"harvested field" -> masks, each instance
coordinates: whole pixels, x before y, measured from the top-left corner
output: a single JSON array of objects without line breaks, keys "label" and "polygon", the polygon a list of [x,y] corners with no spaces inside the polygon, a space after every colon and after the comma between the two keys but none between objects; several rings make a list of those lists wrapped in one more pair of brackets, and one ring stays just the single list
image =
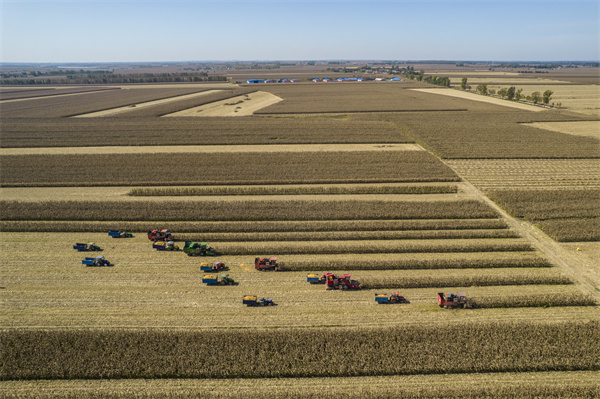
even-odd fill
[{"label": "harvested field", "polygon": [[454,113],[436,114],[427,115],[415,113],[396,116],[389,114],[380,117],[395,124],[401,132],[414,139],[419,144],[441,157],[447,159],[512,159],[516,158],[529,159],[550,159],[555,158],[566,159],[599,158],[600,150],[600,141],[594,138],[569,135],[537,128],[520,122],[559,120],[565,117],[560,114],[548,113],[526,113],[508,114],[496,112],[470,112],[460,116]]},{"label": "harvested field", "polygon": [[[378,151],[318,152],[274,152],[265,157],[249,152],[209,153],[179,153],[170,155],[177,158],[177,163],[186,165],[185,171],[174,168],[165,168],[163,162],[156,162],[156,156],[151,154],[104,154],[94,155],[92,163],[88,155],[50,155],[0,156],[0,167],[3,171],[0,179],[2,186],[108,186],[189,185],[294,184],[312,183],[317,184],[350,183],[459,181],[453,171],[427,152],[421,151],[394,151],[394,147],[376,148]],[[168,159],[170,154],[165,154],[163,159]],[[32,176],[32,169],[37,172]]]},{"label": "harvested field", "polygon": [[472,200],[460,201],[414,201],[336,200],[238,200],[234,201],[172,201],[169,207],[157,207],[153,201],[127,201],[113,202],[91,201],[44,201],[34,202],[0,201],[3,211],[0,216],[1,220],[108,221],[187,221],[191,220],[210,221],[247,221],[354,220],[423,219],[468,219],[497,218],[497,213],[482,202]]},{"label": "harvested field", "polygon": [[136,109],[156,106],[171,102],[186,100],[194,98],[219,92],[219,90],[208,90],[197,93],[189,94],[163,99],[145,102],[126,106],[117,108],[110,109],[77,115],[73,116],[80,118],[101,117],[112,116],[126,112]]},{"label": "harvested field", "polygon": [[428,88],[426,89],[414,89],[412,90],[430,94],[447,96],[476,101],[484,102],[492,104],[535,112],[543,111],[544,108],[532,105],[509,101],[494,97],[479,95],[479,94],[463,91],[454,90],[446,88]]},{"label": "harvested field", "polygon": [[586,137],[591,137],[600,139],[600,121],[572,121],[570,122],[542,122],[532,123],[531,126],[552,131]]},{"label": "harvested field", "polygon": [[484,191],[508,189],[540,189],[559,190],[596,189],[600,188],[600,163],[597,159],[492,159],[482,160],[449,160],[445,162],[461,176]]},{"label": "harvested field", "polygon": [[319,119],[277,118],[244,118],[241,124],[239,119],[225,118],[203,118],[201,125],[193,118],[157,118],[131,117],[132,113],[145,110],[127,112],[128,117],[118,118],[87,119],[67,118],[20,118],[0,119],[0,127],[2,131],[1,147],[67,147],[75,145],[80,146],[161,146],[167,143],[164,134],[168,135],[168,145],[236,145],[308,144],[397,143],[414,142],[399,132],[391,123],[383,121],[364,121],[351,117],[344,119],[323,118]]},{"label": "harvested field", "polygon": [[262,91],[267,91],[283,99],[283,101],[260,110],[255,114],[268,115],[279,114],[314,113],[377,112],[428,111],[465,111],[464,103],[453,103],[444,98],[437,99],[432,96],[412,90],[406,90],[407,87],[414,87],[410,84],[406,85],[402,84],[397,85],[370,83],[364,84],[335,84],[331,85],[323,84],[292,86],[279,85],[275,86],[266,85],[261,87]]},{"label": "harvested field", "polygon": [[0,397],[46,399],[55,397],[85,399],[106,396],[117,398],[128,397],[133,390],[139,398],[148,398],[159,395],[164,398],[196,398],[210,392],[211,396],[226,399],[237,399],[241,397],[251,399],[273,398],[278,399],[294,397],[334,399],[341,396],[352,399],[421,398],[437,397],[475,399],[490,397],[501,399],[511,399],[519,397],[560,397],[581,398],[598,396],[600,388],[598,382],[599,373],[595,371],[566,371],[562,372],[476,373],[463,373],[458,377],[452,374],[387,376],[366,377],[302,378],[278,379],[275,385],[272,379],[237,379],[233,380],[213,379],[172,379],[82,380],[60,381],[44,380],[22,381],[3,381]]},{"label": "harvested field", "polygon": [[[560,370],[597,370],[599,327],[597,322],[546,323],[518,322],[506,323],[466,322],[461,325],[462,334],[450,334],[443,340],[439,339],[437,326],[407,326],[373,329],[291,329],[244,331],[111,330],[74,331],[70,330],[44,331],[5,331],[1,333],[4,349],[2,379],[193,378],[247,378],[316,377],[447,373],[447,367],[438,359],[451,358],[455,360],[454,373],[477,372],[539,371]],[[349,361],[353,351],[326,351],[312,349],[326,346],[332,342],[342,342],[349,348],[360,348],[360,357]],[[389,353],[396,353],[396,361],[389,362]],[[220,367],[213,367],[216,353]],[[305,359],[301,363],[290,359]],[[297,342],[311,343],[308,347]]]},{"label": "harvested field", "polygon": [[81,94],[48,98],[37,98],[24,101],[2,103],[0,114],[2,118],[54,118],[71,116],[123,106],[130,106],[143,102],[169,98],[198,92],[205,90],[199,87],[183,89],[165,89],[161,88],[147,89],[115,90],[110,90]]},{"label": "harvested field", "polygon": [[[535,91],[542,93],[547,90],[551,90],[553,93],[551,97],[550,103],[561,104],[561,107],[571,111],[597,118],[600,116],[600,88],[597,84],[589,85],[566,85],[548,84],[541,82],[537,85],[529,85],[523,87],[525,96]],[[509,86],[499,84],[498,88],[508,88]]]},{"label": "harvested field", "polygon": [[282,99],[270,93],[258,91],[241,96],[233,97],[229,99],[207,104],[197,107],[188,109],[171,114],[163,115],[170,117],[200,117],[223,116],[248,116],[261,109],[274,104],[282,100]]}]

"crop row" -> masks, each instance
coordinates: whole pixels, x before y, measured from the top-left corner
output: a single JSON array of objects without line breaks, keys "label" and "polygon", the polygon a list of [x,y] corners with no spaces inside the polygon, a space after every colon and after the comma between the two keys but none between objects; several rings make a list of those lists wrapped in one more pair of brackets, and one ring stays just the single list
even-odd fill
[{"label": "crop row", "polygon": [[23,399],[47,399],[59,397],[63,399],[130,398],[134,391],[136,399],[150,399],[159,396],[166,399],[194,399],[200,397],[218,399],[285,399],[292,398],[315,399],[337,399],[341,397],[351,399],[388,399],[459,398],[470,399],[493,398],[497,399],[532,398],[593,398],[598,396],[598,373],[593,371],[567,371],[561,372],[507,373],[477,373],[456,375],[446,374],[395,376],[342,377],[271,379],[238,379],[233,382],[226,379],[167,379],[73,380],[4,381],[4,391],[0,391],[0,398]]},{"label": "crop row", "polygon": [[[417,271],[413,272],[405,272],[402,276],[392,277],[367,277],[359,279],[362,289],[397,289],[420,288],[451,287],[491,286],[512,285],[556,285],[573,284],[569,278],[550,269],[539,269],[500,269],[478,270],[474,273],[462,270],[457,273],[450,273],[446,271],[439,271],[434,275],[430,272]],[[480,306],[485,307],[485,299],[481,303],[477,302]]]},{"label": "crop row", "polygon": [[516,232],[507,229],[477,230],[466,230],[407,230],[395,231],[391,230],[383,231],[352,231],[330,232],[296,232],[238,233],[212,233],[190,234],[181,234],[177,235],[178,240],[191,241],[234,241],[238,242],[253,241],[311,241],[344,240],[348,241],[359,240],[394,240],[417,239],[473,239],[496,238],[516,238],[520,237]]},{"label": "crop row", "polygon": [[391,253],[431,253],[464,252],[501,252],[530,251],[534,250],[529,242],[521,239],[481,239],[463,240],[459,239],[437,240],[421,240],[336,241],[258,242],[223,242],[215,243],[215,248],[218,252],[229,255],[282,254],[368,254]]},{"label": "crop row", "polygon": [[526,252],[507,252],[497,253],[493,252],[471,253],[448,253],[438,254],[424,253],[402,254],[379,254],[375,257],[370,255],[359,254],[317,255],[306,255],[286,256],[281,259],[286,271],[312,271],[316,272],[344,270],[409,270],[432,269],[505,268],[530,267],[553,267],[549,261],[533,252]]},{"label": "crop row", "polygon": [[497,218],[496,212],[483,202],[473,200],[428,202],[424,201],[387,201],[345,200],[341,201],[319,200],[236,200],[232,201],[171,201],[168,206],[160,206],[153,202],[131,201],[48,201],[36,202],[0,201],[0,206],[3,211],[0,215],[0,220],[97,221],[188,221],[192,220],[211,221],[262,221],[329,220],[378,220],[401,219],[466,219]]},{"label": "crop row", "polygon": [[[108,186],[151,185],[228,185],[250,184],[355,183],[459,181],[458,175],[432,155],[424,151],[376,151],[335,152],[272,152],[267,155],[252,152],[210,153],[168,153],[161,156],[164,161],[157,162],[157,155],[153,153],[77,155],[9,155],[0,157],[0,167],[3,172],[0,176],[0,184],[7,186],[79,186],[102,185]],[[165,167],[165,163],[185,165],[185,169]]]},{"label": "crop row", "polygon": [[[176,378],[263,378],[388,375],[447,373],[583,370],[598,370],[600,327],[599,322],[509,322],[497,323],[477,321],[461,323],[460,333],[439,335],[444,330],[437,325],[403,325],[379,328],[256,329],[252,331],[231,329],[214,330],[7,330],[0,332],[3,364],[0,374],[1,380],[52,379]],[[452,368],[439,359],[452,359]]]},{"label": "crop row", "polygon": [[[157,118],[131,117],[132,113],[137,111],[127,111],[127,118],[0,118],[0,126],[2,133],[1,147],[29,147],[116,146],[165,145],[165,134],[168,134],[168,145],[218,145],[237,144],[241,145],[300,144],[372,143],[383,144],[415,142],[398,131],[390,122],[380,121],[366,121],[348,118],[343,120],[330,118],[313,119],[303,118],[231,118],[204,117],[200,125],[195,118]],[[143,107],[139,112],[149,110]]]},{"label": "crop row", "polygon": [[[531,113],[514,112],[512,117],[504,112],[470,112],[466,113],[414,113],[398,115],[383,114],[380,119],[394,122],[401,131],[414,138],[422,145],[441,157],[448,159],[462,158],[467,159],[480,159],[484,158],[497,159],[520,158],[597,158],[600,151],[600,145],[597,139],[548,131],[516,122],[531,122]],[[550,116],[560,121],[561,115]],[[535,115],[537,120],[542,120],[544,116]]]},{"label": "crop row", "polygon": [[197,88],[162,88],[118,90],[103,91],[67,96],[30,99],[23,101],[3,103],[1,111],[2,118],[58,118],[98,111],[161,99],[204,91],[207,89]]},{"label": "crop row", "polygon": [[556,219],[537,222],[536,225],[547,234],[557,241],[562,242],[598,241],[600,241],[600,218],[588,218],[584,219]]},{"label": "crop row", "polygon": [[120,90],[116,87],[69,87],[67,88],[44,88],[13,90],[8,91],[0,90],[0,96],[1,100],[6,100],[38,97],[53,96],[67,94],[90,92],[110,90]]},{"label": "crop row", "polygon": [[364,185],[342,186],[304,186],[272,187],[262,186],[228,187],[179,187],[157,188],[135,188],[130,191],[129,196],[205,196],[216,195],[220,196],[227,195],[289,195],[350,194],[438,194],[457,193],[458,189],[457,186],[443,186],[439,185],[435,186],[428,185],[410,186],[392,186],[386,185],[368,186]]},{"label": "crop row", "polygon": [[[374,231],[431,230],[462,230],[485,229],[508,229],[505,221],[501,219],[490,218],[488,219],[436,219],[392,220],[322,220],[300,221],[213,221],[181,222],[165,221],[159,223],[159,227],[168,229],[177,235],[181,233],[219,233],[300,232]],[[116,223],[111,221],[52,221],[14,220],[12,221],[0,221],[0,231],[57,232],[104,232],[115,227],[132,232],[146,232],[157,228],[157,223],[150,221],[128,221]]]}]

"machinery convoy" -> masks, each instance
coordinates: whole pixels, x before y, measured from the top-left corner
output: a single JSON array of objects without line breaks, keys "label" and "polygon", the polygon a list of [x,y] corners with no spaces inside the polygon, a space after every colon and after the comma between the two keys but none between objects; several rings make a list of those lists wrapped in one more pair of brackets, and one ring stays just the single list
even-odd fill
[{"label": "machinery convoy", "polygon": [[[314,274],[307,274],[306,281],[311,284],[325,284],[327,290],[361,290],[360,282],[351,279],[350,273],[337,276],[333,273],[323,272],[321,276]],[[161,251],[180,251],[179,247],[172,239],[172,235],[167,229],[159,230],[148,231],[148,237],[153,243],[152,248]],[[473,305],[469,303],[465,293],[460,292],[447,294],[437,293],[438,306],[447,309],[473,309]],[[189,256],[214,256],[218,255],[217,251],[210,247],[207,242],[199,242],[186,241],[182,251]],[[255,257],[255,269],[259,271],[284,271],[283,267],[278,262],[276,257]],[[205,274],[202,278],[202,283],[209,285],[238,285],[236,281],[227,274]],[[409,303],[404,296],[399,295],[398,291],[393,291],[389,297],[386,293],[375,293],[375,303],[380,304]],[[245,295],[242,303],[248,306],[272,306],[276,304],[270,299],[262,298],[252,295]],[[86,257],[81,263],[87,266],[114,266],[103,255],[94,257]],[[205,262],[200,263],[200,270],[204,272],[216,272],[228,270],[223,262],[218,261],[213,263]],[[102,251],[101,247],[92,242],[87,243],[76,243],[72,248],[80,252],[89,251]],[[116,238],[128,238],[133,237],[132,233],[115,229],[108,232],[109,237]]]}]

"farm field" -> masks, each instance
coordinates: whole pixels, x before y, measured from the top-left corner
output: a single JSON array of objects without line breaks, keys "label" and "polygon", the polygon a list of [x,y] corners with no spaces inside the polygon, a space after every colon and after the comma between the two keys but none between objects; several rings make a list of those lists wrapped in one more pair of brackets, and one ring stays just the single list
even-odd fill
[{"label": "farm field", "polygon": [[[42,113],[18,109],[1,109],[0,174],[0,336],[2,351],[0,397],[126,397],[133,391],[138,397],[172,396],[176,386],[181,397],[386,397],[593,397],[598,395],[600,269],[593,269],[598,238],[559,244],[552,240],[545,209],[581,233],[583,220],[597,221],[598,139],[542,129],[525,124],[583,121],[587,118],[562,110],[526,111],[406,89],[435,87],[423,82],[261,85],[260,89],[284,100],[243,117],[160,117],[197,106],[203,96],[164,103],[109,117],[68,118],[67,103],[56,102]],[[191,257],[180,251],[155,251],[145,232],[166,227],[173,232],[176,246],[188,241],[207,242],[220,253],[214,257]],[[324,284],[308,284],[307,273],[348,273],[363,289],[326,291]],[[202,283],[201,262],[224,262],[237,285],[211,287]],[[464,291],[474,309],[443,309],[437,305],[437,294]],[[254,258],[276,256],[284,272],[260,272],[254,268]],[[227,99],[208,93],[204,102],[236,101],[233,94],[252,97],[257,88],[232,86]],[[241,305],[248,294],[274,299],[276,306],[252,308]],[[380,305],[375,302],[375,293],[405,295],[408,303]],[[82,259],[102,254],[113,266],[85,267]],[[532,199],[521,213],[513,211],[515,191]],[[78,242],[99,244],[103,252],[77,252],[71,247]],[[108,229],[133,231],[134,238],[109,238]],[[202,93],[203,85],[164,89]],[[161,93],[157,84],[148,92]]]}]

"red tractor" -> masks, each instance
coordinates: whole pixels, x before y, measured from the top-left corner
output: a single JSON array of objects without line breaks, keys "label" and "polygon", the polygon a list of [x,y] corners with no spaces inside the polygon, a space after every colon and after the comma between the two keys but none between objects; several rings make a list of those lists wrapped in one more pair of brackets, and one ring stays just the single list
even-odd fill
[{"label": "red tractor", "polygon": [[272,257],[269,259],[262,257],[264,258],[257,258],[259,257],[255,258],[255,269],[262,271],[283,271],[283,270],[282,266],[277,263],[277,259],[276,257]]},{"label": "red tractor", "polygon": [[171,233],[166,229],[162,229],[164,230],[156,230],[148,231],[148,239],[152,240],[153,241],[167,241],[172,240],[171,235]]},{"label": "red tractor", "polygon": [[326,278],[326,284],[327,290],[339,289],[344,290],[360,290],[360,284],[358,281],[350,279],[351,275],[349,274],[345,274],[342,276],[336,276],[332,273],[327,273]]},{"label": "red tractor", "polygon": [[457,294],[449,293],[446,297],[443,292],[437,294],[438,301],[438,305],[443,308],[451,309],[456,308],[473,308],[468,302],[467,298],[464,292],[457,292]]}]

